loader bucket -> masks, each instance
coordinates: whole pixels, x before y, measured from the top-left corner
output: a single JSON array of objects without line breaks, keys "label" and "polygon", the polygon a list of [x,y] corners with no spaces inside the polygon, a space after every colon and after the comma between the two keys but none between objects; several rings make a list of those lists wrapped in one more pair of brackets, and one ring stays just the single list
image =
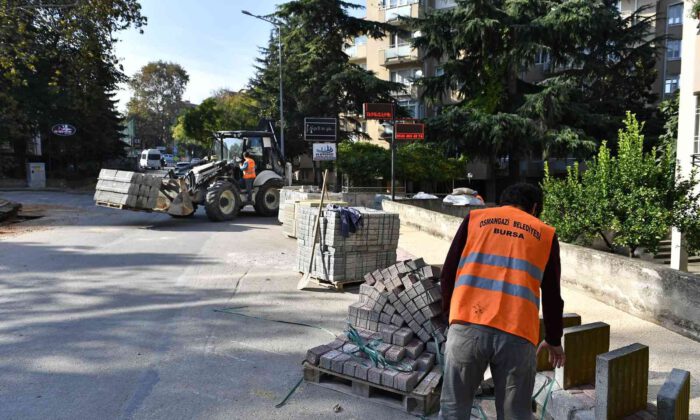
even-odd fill
[{"label": "loader bucket", "polygon": [[183,217],[191,215],[194,211],[194,205],[189,194],[185,180],[181,178],[179,179],[163,179],[157,205],[157,210],[164,211],[171,215]]}]

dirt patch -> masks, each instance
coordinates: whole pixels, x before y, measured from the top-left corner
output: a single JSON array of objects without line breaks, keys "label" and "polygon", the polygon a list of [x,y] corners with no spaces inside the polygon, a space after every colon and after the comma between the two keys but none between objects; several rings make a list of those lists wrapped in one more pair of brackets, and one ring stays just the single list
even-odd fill
[{"label": "dirt patch", "polygon": [[71,207],[56,205],[28,204],[22,206],[18,213],[12,217],[0,222],[0,238],[42,230],[48,229],[59,224],[64,224],[73,220],[77,217],[79,210]]}]

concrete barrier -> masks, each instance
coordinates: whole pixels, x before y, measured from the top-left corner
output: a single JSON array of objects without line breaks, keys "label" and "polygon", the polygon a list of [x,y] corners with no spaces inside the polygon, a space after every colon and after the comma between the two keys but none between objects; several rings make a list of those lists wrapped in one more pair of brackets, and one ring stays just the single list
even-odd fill
[{"label": "concrete barrier", "polygon": [[430,234],[446,240],[451,241],[458,229],[462,221],[462,218],[444,214],[397,201],[383,200],[381,204],[383,210],[392,213],[398,213],[402,224],[413,227]]},{"label": "concrete barrier", "polygon": [[690,274],[671,269],[665,266],[569,244],[561,243],[562,282],[566,285],[573,286],[586,292],[601,301],[645,320],[653,322],[678,333],[697,340],[700,339],[700,276]]},{"label": "concrete barrier", "polygon": [[[700,276],[682,272],[657,264],[575,245],[560,243],[563,284],[577,288],[607,304],[691,338],[700,340]],[[403,203],[386,200],[380,204],[385,211],[399,214],[402,225],[413,227],[440,238],[451,241],[461,222],[461,218],[448,215]]]}]

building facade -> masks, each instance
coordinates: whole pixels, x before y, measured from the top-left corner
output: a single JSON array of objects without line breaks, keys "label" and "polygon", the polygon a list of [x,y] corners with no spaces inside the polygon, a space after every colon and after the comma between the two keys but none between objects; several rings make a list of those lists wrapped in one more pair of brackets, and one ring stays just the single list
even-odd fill
[{"label": "building facade", "polygon": [[[680,95],[677,152],[676,158],[678,163],[677,170],[678,174],[684,177],[688,177],[693,169],[700,166],[700,62],[700,41],[698,33],[698,20],[689,16],[693,1],[686,0],[684,4],[686,12],[682,15],[685,22],[683,26],[683,38],[681,47],[686,56],[683,61],[680,73]],[[673,230],[672,238],[671,268],[687,271],[688,256],[683,245],[684,239],[680,232]]]}]

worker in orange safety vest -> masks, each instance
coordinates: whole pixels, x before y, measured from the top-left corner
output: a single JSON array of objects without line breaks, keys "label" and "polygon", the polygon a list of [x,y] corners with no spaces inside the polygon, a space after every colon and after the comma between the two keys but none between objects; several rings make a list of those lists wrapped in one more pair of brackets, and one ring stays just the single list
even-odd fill
[{"label": "worker in orange safety vest", "polygon": [[242,171],[247,193],[247,201],[251,204],[253,200],[252,196],[253,184],[256,177],[256,166],[255,162],[251,157],[250,153],[246,151],[243,155],[244,159],[240,164],[240,168]]},{"label": "worker in orange safety vest", "polygon": [[[516,184],[506,188],[501,197],[501,207],[472,210],[462,223],[453,241],[444,265],[441,280],[444,313],[449,314],[449,328],[446,346],[440,415],[440,419],[469,419],[474,397],[488,365],[493,375],[498,419],[532,419],[531,400],[536,372],[536,354],[545,349],[549,352],[549,360],[556,368],[565,365],[565,355],[561,345],[563,301],[560,294],[560,270],[559,246],[554,229],[537,218],[542,209],[543,193],[538,187],[527,184]],[[540,299],[542,303],[546,338],[539,344],[539,326]]]}]

